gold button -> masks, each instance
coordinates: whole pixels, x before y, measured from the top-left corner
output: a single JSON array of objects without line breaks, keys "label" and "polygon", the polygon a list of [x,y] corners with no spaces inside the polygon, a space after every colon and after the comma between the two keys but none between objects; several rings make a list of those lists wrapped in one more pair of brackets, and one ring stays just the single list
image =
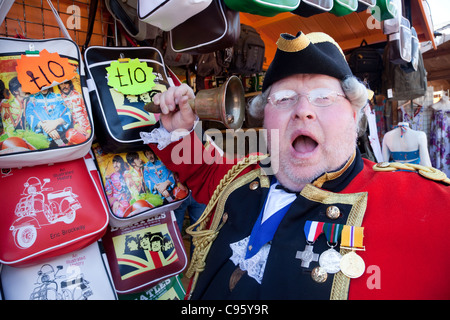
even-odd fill
[{"label": "gold button", "polygon": [[326,213],[327,217],[334,220],[340,217],[341,214],[339,208],[336,206],[329,206],[326,211]]},{"label": "gold button", "polygon": [[259,186],[259,182],[257,181],[252,181],[254,182],[250,183],[249,188],[252,190],[256,190]]},{"label": "gold button", "polygon": [[311,274],[312,279],[317,283],[324,283],[327,279],[327,273],[323,268],[319,267],[315,267],[312,271]]},{"label": "gold button", "polygon": [[390,163],[388,162],[380,162],[376,164],[377,167],[382,168],[386,168],[390,166]]}]

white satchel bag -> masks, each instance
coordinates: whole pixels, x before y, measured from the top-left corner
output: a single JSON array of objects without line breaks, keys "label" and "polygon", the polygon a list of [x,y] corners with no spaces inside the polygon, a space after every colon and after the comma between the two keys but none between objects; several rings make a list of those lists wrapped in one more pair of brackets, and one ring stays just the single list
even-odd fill
[{"label": "white satchel bag", "polygon": [[165,31],[169,31],[191,17],[207,8],[212,1],[213,0],[155,0],[151,1],[145,0],[139,0],[138,5],[138,15],[139,19],[157,27]]}]

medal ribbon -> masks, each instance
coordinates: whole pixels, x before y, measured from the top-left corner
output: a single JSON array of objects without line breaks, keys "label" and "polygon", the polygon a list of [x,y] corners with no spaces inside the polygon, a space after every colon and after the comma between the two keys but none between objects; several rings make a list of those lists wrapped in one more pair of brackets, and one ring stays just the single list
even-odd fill
[{"label": "medal ribbon", "polygon": [[364,234],[363,235],[364,227],[358,227],[345,225],[342,230],[341,247],[358,248],[362,249],[363,248],[364,248],[363,244],[363,240]]},{"label": "medal ribbon", "polygon": [[315,242],[315,241],[323,231],[323,228],[324,222],[320,222],[307,220],[305,224],[304,230],[307,241],[311,243]]},{"label": "medal ribbon", "polygon": [[323,230],[327,239],[329,243],[337,243],[341,236],[342,228],[343,230],[344,225],[341,224],[325,223],[323,227]]}]

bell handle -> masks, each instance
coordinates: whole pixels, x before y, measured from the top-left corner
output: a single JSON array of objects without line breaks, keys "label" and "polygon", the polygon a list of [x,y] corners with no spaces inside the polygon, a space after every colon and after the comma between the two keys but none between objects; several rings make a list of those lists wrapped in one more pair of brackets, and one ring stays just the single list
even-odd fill
[{"label": "bell handle", "polygon": [[[150,113],[161,113],[161,110],[160,105],[157,105],[153,102],[147,103],[149,104],[144,105],[144,110]],[[193,111],[195,112],[195,99],[189,99],[188,102]]]}]

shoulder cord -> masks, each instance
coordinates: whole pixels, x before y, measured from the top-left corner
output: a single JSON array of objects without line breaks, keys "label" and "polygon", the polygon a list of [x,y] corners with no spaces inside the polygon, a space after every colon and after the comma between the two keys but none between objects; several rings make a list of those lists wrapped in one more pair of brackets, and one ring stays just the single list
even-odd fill
[{"label": "shoulder cord", "polygon": [[[213,242],[216,238],[221,228],[225,223],[227,219],[227,215],[225,213],[223,216],[215,215],[212,210],[214,209],[225,187],[241,173],[247,167],[268,157],[268,155],[250,155],[240,161],[230,169],[224,177],[220,181],[203,213],[196,223],[186,228],[186,232],[193,237],[192,241],[195,248],[191,258],[191,262],[185,276],[190,277],[194,276],[190,292],[193,292],[199,275],[204,269],[206,264],[205,260]],[[211,218],[213,214],[209,229],[207,229],[207,225]],[[193,230],[197,227],[197,230]]]},{"label": "shoulder cord", "polygon": [[450,180],[445,173],[439,170],[432,167],[415,164],[408,163],[388,162],[381,162],[374,165],[373,167],[373,171],[390,172],[398,170],[405,170],[409,171],[418,172],[422,176],[428,179],[442,182],[446,184],[450,185]]}]

